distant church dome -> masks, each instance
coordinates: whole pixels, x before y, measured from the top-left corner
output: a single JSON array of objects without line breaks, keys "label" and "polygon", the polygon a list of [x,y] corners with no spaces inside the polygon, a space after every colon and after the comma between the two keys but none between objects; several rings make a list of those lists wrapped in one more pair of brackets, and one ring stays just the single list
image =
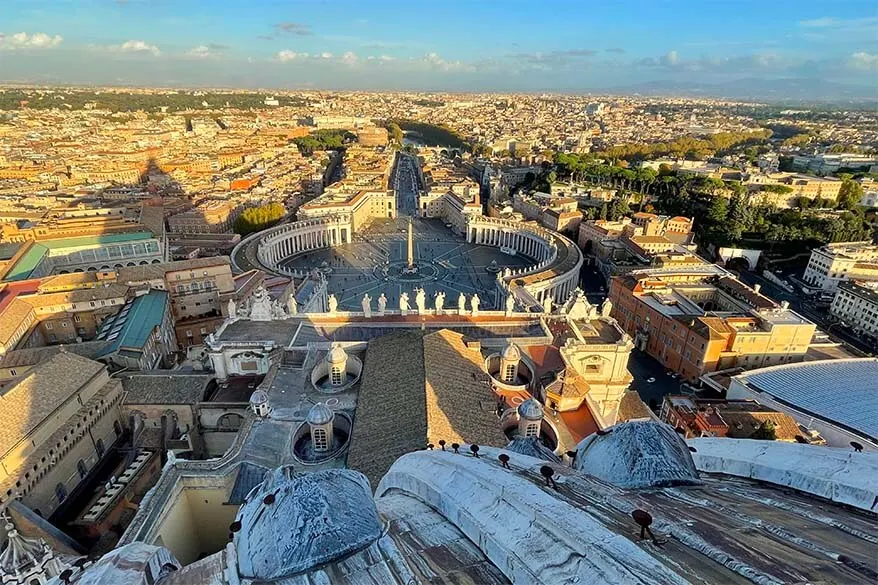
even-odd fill
[{"label": "distant church dome", "polygon": [[323,403],[318,403],[312,406],[307,415],[307,423],[311,425],[322,425],[330,423],[334,416],[333,411]]},{"label": "distant church dome", "polygon": [[542,404],[534,398],[530,398],[518,406],[517,410],[520,417],[529,420],[542,420],[544,412]]},{"label": "distant church dome", "polygon": [[332,348],[326,357],[326,361],[332,364],[343,364],[347,359],[347,354],[343,348],[339,344],[334,344]]},{"label": "distant church dome", "polygon": [[502,353],[502,359],[509,361],[518,361],[521,359],[521,355],[520,351],[516,345],[510,342],[504,349]]},{"label": "distant church dome", "polygon": [[268,403],[268,396],[264,391],[260,390],[255,390],[251,395],[249,401],[250,405],[262,405]]}]

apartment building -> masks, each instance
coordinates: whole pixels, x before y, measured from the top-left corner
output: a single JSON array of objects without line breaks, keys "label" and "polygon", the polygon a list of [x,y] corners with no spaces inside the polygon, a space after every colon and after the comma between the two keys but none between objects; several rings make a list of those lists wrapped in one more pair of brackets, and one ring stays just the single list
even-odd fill
[{"label": "apartment building", "polygon": [[785,302],[780,305],[734,278],[718,267],[706,264],[695,267],[641,270],[611,278],[609,296],[613,303],[613,314],[625,331],[633,336],[638,347],[687,380],[697,380],[703,373],[734,367],[752,368],[801,361],[808,349],[815,330],[815,325],[791,310]]},{"label": "apartment building", "polygon": [[686,438],[719,437],[758,439],[767,437],[769,432],[774,434],[775,440],[794,442],[801,432],[792,416],[750,400],[706,400],[684,395],[666,395],[663,400],[660,415],[660,419],[681,431]]},{"label": "apartment building", "polygon": [[829,311],[836,317],[852,328],[855,332],[873,337],[878,337],[878,289],[878,283],[870,283],[851,281],[844,281],[837,284],[837,290]]},{"label": "apartment building", "polygon": [[580,224],[578,232],[578,244],[580,248],[589,253],[596,244],[606,240],[618,239],[627,230],[632,235],[643,235],[643,228],[633,224],[631,218],[623,217],[616,221],[604,220],[592,220],[584,221]]},{"label": "apartment building", "polygon": [[240,201],[227,201],[211,200],[199,204],[194,208],[172,216],[167,219],[169,231],[173,233],[197,234],[216,233],[229,233],[233,231],[234,224],[244,208]]},{"label": "apartment building", "polygon": [[826,293],[835,292],[840,282],[853,279],[864,281],[878,281],[878,247],[868,240],[860,242],[847,242],[831,243],[813,250],[803,276],[803,282]]},{"label": "apartment building", "polygon": [[[797,197],[805,197],[811,199],[818,198],[836,201],[842,185],[842,180],[832,177],[817,177],[794,173],[755,174],[750,175],[744,183],[750,190],[749,201],[754,204],[767,204],[782,208],[795,207]],[[775,185],[788,187],[793,190],[788,193],[777,193],[760,189],[764,185]]]},{"label": "apartment building", "polygon": [[672,217],[643,212],[632,213],[631,221],[634,225],[642,229],[642,234],[632,234],[630,235],[657,236],[662,236],[675,243],[682,244],[691,244],[694,236],[693,231],[693,219],[680,216],[676,216]]},{"label": "apartment building", "polygon": [[118,270],[118,282],[132,286],[147,285],[154,289],[163,290],[169,293],[177,343],[182,348],[199,344],[223,322],[227,313],[227,302],[235,296],[235,286],[228,257],[199,258],[146,266],[127,267]]}]

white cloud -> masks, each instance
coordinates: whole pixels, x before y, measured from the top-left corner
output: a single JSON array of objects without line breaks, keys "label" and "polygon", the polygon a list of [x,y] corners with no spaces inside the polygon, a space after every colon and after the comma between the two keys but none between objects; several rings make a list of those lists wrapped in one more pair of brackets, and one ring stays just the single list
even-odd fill
[{"label": "white cloud", "polygon": [[425,64],[434,69],[439,69],[445,71],[459,70],[460,71],[474,71],[475,67],[471,64],[460,61],[448,61],[443,59],[436,52],[430,52],[425,55],[420,60],[421,63]]},{"label": "white cloud", "polygon": [[679,55],[677,51],[671,50],[665,55],[661,58],[661,63],[672,66],[677,65],[680,61]]},{"label": "white cloud", "polygon": [[282,62],[294,61],[294,60],[307,58],[309,54],[295,52],[291,50],[282,50],[275,55],[275,59]]},{"label": "white cloud", "polygon": [[323,52],[319,54],[319,57],[322,59],[332,59],[333,55],[331,52]]},{"label": "white cloud", "polygon": [[874,71],[878,71],[878,54],[872,54],[864,52],[857,52],[852,54],[847,64],[852,68],[857,69],[861,69]]},{"label": "white cloud", "polygon": [[340,60],[347,65],[354,65],[359,61],[358,56],[353,52],[349,51],[344,53]]},{"label": "white cloud", "polygon": [[120,45],[112,45],[107,47],[108,50],[116,52],[137,53],[148,53],[158,57],[161,53],[160,49],[156,45],[152,45],[140,40],[130,40]]},{"label": "white cloud", "polygon": [[187,54],[190,56],[201,58],[205,58],[211,56],[210,48],[205,45],[199,45],[189,50]]},{"label": "white cloud", "polygon": [[0,50],[31,49],[45,49],[57,47],[63,41],[63,37],[59,35],[49,35],[41,32],[30,34],[22,32],[7,35],[0,32]]}]

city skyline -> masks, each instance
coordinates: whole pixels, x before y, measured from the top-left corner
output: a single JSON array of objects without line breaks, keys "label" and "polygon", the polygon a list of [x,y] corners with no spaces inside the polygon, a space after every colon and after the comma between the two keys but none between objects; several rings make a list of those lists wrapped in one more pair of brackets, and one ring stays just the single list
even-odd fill
[{"label": "city skyline", "polygon": [[407,6],[397,2],[353,3],[296,2],[239,4],[234,2],[106,0],[75,2],[10,0],[0,35],[0,82],[236,87],[253,88],[466,91],[604,91],[609,90],[745,92],[772,94],[794,79],[799,92],[817,88],[826,95],[872,97],[878,68],[878,20],[865,2],[797,3],[715,2],[707,9],[684,2],[666,2],[659,7],[643,2],[628,3],[624,12],[619,7],[595,6],[572,11],[557,3],[537,9],[522,3],[450,2],[429,6]]}]

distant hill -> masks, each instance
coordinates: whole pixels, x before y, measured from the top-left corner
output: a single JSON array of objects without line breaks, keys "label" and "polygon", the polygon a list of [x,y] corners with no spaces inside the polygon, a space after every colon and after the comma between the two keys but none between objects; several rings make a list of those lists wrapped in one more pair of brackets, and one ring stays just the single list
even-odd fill
[{"label": "distant hill", "polygon": [[874,86],[847,84],[803,78],[768,79],[745,78],[739,80],[717,83],[686,82],[669,80],[651,81],[613,89],[613,93],[628,94],[637,93],[645,95],[680,95],[760,100],[777,102],[790,101],[815,101],[878,100],[878,90]]}]

